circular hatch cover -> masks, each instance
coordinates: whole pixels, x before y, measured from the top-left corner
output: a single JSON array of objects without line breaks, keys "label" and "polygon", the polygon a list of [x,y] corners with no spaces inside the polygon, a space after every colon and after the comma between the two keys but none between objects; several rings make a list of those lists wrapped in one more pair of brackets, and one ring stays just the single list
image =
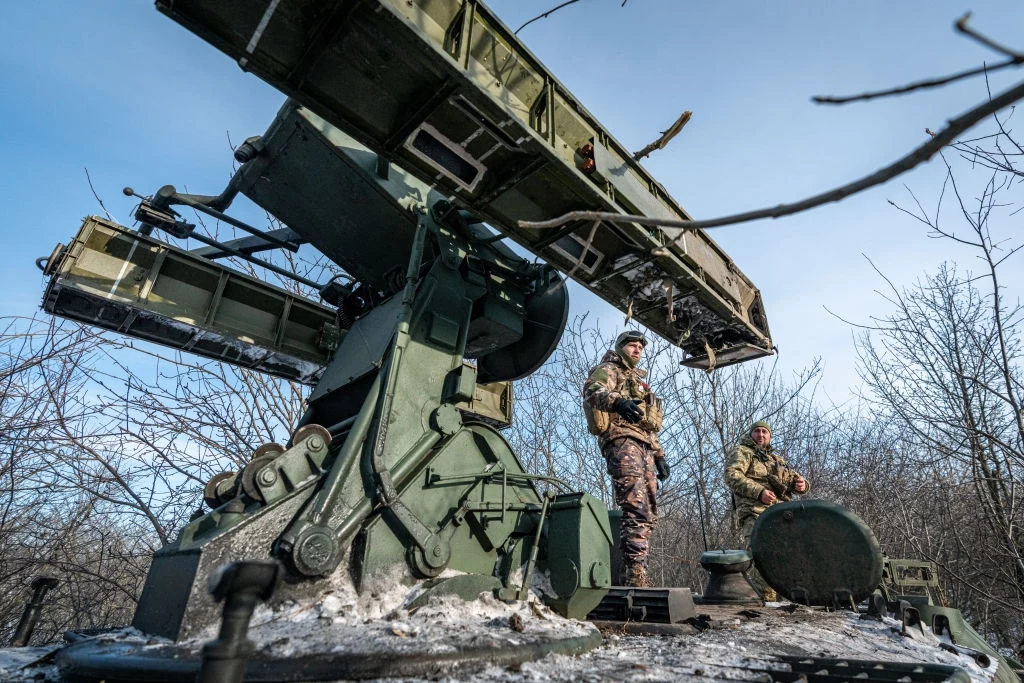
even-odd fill
[{"label": "circular hatch cover", "polygon": [[883,556],[875,536],[863,521],[852,512],[837,504],[820,500],[789,502],[770,506],[758,518],[751,535],[751,549],[755,564],[766,582],[791,601],[809,605],[843,607],[865,600],[881,583]]}]

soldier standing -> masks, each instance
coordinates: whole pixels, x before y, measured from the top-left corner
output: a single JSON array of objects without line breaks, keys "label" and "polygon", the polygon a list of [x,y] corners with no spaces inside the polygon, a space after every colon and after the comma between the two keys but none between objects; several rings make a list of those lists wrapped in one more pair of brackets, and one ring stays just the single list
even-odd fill
[{"label": "soldier standing", "polygon": [[652,393],[644,380],[646,373],[637,366],[647,341],[640,331],[626,331],[619,335],[614,346],[591,372],[584,386],[583,401],[590,431],[596,435],[612,481],[615,502],[621,509],[620,544],[624,566],[626,586],[645,587],[649,585],[647,574],[649,543],[657,518],[657,480],[665,481],[671,472],[657,436],[662,421],[661,400]]},{"label": "soldier standing", "polygon": [[[726,484],[732,492],[735,511],[735,520],[745,544],[749,548],[752,531],[758,516],[770,505],[791,500],[794,494],[804,494],[810,489],[806,478],[789,468],[782,456],[771,447],[771,427],[766,421],[758,421],[753,424],[738,444],[728,451],[724,476]],[[771,601],[775,599],[775,591],[766,585],[756,570],[751,570],[750,577],[755,586],[763,591],[765,600]]]}]

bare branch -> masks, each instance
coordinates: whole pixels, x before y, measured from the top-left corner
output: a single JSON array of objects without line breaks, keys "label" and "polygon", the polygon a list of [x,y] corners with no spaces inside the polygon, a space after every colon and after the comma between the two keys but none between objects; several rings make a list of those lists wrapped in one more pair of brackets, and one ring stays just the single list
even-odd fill
[{"label": "bare branch", "polygon": [[868,92],[853,96],[838,97],[828,96],[818,96],[812,97],[812,101],[819,104],[842,104],[907,93],[920,89],[937,87],[973,76],[998,70],[1011,66],[1016,66],[1024,63],[1024,53],[1016,52],[1002,46],[969,28],[967,23],[972,13],[968,12],[955,23],[955,28],[960,32],[973,38],[984,45],[1002,54],[1009,56],[1008,60],[995,65],[985,65],[943,77],[920,81],[908,85],[881,91]]},{"label": "bare branch", "polygon": [[967,11],[955,24],[955,28],[960,32],[974,39],[987,47],[1012,58],[1017,63],[1024,63],[1024,53],[1014,51],[1001,45],[968,27],[968,22],[971,16],[971,12]]},{"label": "bare branch", "polygon": [[523,24],[512,33],[518,34],[522,29],[534,22],[547,17],[559,10],[580,1],[578,0],[567,0],[567,1],[529,20]]},{"label": "bare branch", "polygon": [[103,209],[104,213],[109,220],[113,221],[114,219],[111,215],[107,210],[102,200],[97,193],[92,183],[90,175],[87,167],[84,167],[84,169],[90,189],[94,197],[97,201],[102,209]]},{"label": "bare branch", "polygon": [[893,163],[869,175],[848,184],[797,202],[706,220],[670,220],[603,212],[577,211],[546,221],[519,221],[518,226],[525,229],[546,229],[555,228],[575,220],[601,220],[609,222],[628,222],[682,229],[675,241],[679,240],[689,230],[714,228],[768,218],[777,218],[802,212],[821,205],[839,200],[885,182],[906,172],[929,159],[961,133],[991,114],[1024,98],[1024,81],[994,98],[981,104],[949,122],[946,128],[937,133],[927,142]]},{"label": "bare branch", "polygon": [[692,115],[691,111],[688,110],[683,112],[677,120],[666,131],[662,131],[660,137],[633,155],[634,160],[639,160],[646,157],[655,150],[664,148],[672,138],[676,136],[689,121]]},{"label": "bare branch", "polygon": [[810,99],[817,104],[844,104],[859,101],[864,101],[877,98],[908,93],[917,90],[938,87],[977,75],[1000,70],[1010,66],[1016,66],[1022,62],[1018,59],[1011,59],[992,65],[984,65],[943,77],[919,81],[908,85],[880,91],[874,91],[852,96],[815,96]]}]

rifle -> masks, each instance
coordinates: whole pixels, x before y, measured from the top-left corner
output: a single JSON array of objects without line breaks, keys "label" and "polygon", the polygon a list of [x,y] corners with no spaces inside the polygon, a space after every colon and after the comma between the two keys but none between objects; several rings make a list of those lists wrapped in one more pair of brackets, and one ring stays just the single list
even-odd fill
[{"label": "rifle", "polygon": [[787,501],[792,500],[792,495],[788,482],[792,482],[798,474],[790,468],[781,466],[777,458],[773,458],[771,467],[767,475],[768,484],[779,501]]}]

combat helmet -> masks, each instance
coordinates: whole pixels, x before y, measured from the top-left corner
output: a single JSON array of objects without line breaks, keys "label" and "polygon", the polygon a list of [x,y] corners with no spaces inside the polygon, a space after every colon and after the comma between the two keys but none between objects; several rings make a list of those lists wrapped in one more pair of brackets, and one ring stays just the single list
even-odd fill
[{"label": "combat helmet", "polygon": [[641,332],[637,330],[626,330],[617,336],[614,347],[616,351],[620,351],[627,343],[637,341],[641,343],[642,347],[646,348],[647,342],[645,335]]},{"label": "combat helmet", "polygon": [[614,350],[626,365],[631,368],[635,368],[637,362],[629,357],[623,350],[625,345],[631,342],[639,342],[644,349],[648,343],[643,333],[637,330],[627,330],[618,335],[615,342]]}]

